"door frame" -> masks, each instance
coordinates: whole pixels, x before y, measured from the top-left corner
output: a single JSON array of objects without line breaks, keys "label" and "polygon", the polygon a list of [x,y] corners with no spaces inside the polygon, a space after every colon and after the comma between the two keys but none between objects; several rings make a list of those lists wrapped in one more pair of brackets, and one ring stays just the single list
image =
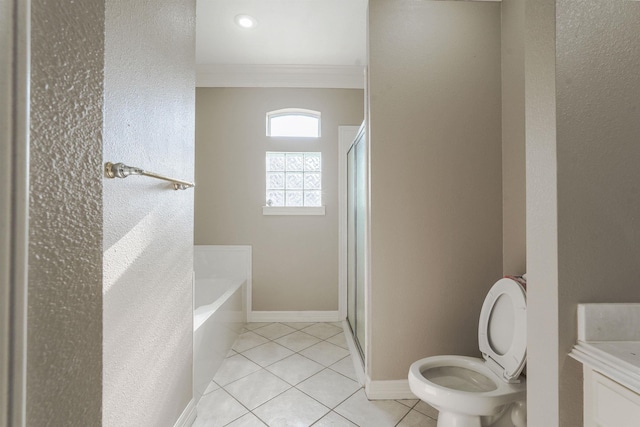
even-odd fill
[{"label": "door frame", "polygon": [[25,426],[26,402],[27,273],[28,247],[28,160],[29,130],[30,0],[0,0],[0,28],[10,29],[0,32],[0,95],[0,427]]}]

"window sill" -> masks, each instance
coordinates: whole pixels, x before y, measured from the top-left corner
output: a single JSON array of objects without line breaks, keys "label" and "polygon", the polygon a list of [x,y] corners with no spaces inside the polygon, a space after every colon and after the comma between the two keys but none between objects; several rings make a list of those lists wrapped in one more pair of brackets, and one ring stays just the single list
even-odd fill
[{"label": "window sill", "polygon": [[313,207],[277,207],[263,206],[263,215],[313,215],[317,216],[321,215],[325,215],[325,206]]}]

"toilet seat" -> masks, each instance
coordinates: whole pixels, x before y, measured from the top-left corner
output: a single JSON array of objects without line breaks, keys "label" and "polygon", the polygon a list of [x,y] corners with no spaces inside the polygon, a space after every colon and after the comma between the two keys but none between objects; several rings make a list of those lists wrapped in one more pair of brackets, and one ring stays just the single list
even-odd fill
[{"label": "toilet seat", "polygon": [[509,383],[517,383],[526,361],[526,294],[522,285],[515,280],[508,278],[503,278],[495,283],[485,298],[479,319],[478,334],[479,348],[488,367],[499,377]]}]

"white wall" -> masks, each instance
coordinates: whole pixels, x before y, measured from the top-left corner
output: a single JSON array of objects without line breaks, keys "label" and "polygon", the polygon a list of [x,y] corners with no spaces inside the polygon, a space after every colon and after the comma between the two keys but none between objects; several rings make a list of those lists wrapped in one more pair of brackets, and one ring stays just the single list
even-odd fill
[{"label": "white wall", "polygon": [[60,425],[173,425],[191,398],[191,288],[193,191],[175,192],[165,185],[140,177],[112,181],[103,179],[103,157],[182,177],[193,178],[194,61],[193,57],[194,5],[178,1],[146,4],[114,1],[104,2],[48,2],[32,1],[32,22],[29,292],[27,426]]},{"label": "white wall", "polygon": [[636,160],[640,157],[640,104],[640,3],[591,1],[559,2],[548,0],[527,8],[527,221],[529,285],[529,375],[528,392],[530,425],[561,426],[582,425],[582,373],[580,365],[566,356],[576,341],[576,305],[583,302],[640,302],[640,292],[636,279],[640,274],[640,224],[637,220],[640,204],[639,189],[640,173]]},{"label": "white wall", "polygon": [[[195,242],[200,245],[251,245],[253,262],[253,311],[338,311],[338,125],[358,125],[363,121],[364,95],[362,90],[335,89],[237,88],[198,88],[196,102],[196,163]],[[323,201],[326,207],[326,216],[263,216],[262,208],[265,204],[265,151],[318,151],[322,153],[322,179]],[[317,139],[273,138],[265,136],[266,112],[291,107],[303,108],[322,112],[321,137]]]},{"label": "white wall", "polygon": [[488,290],[502,274],[502,227],[500,3],[484,2],[401,0],[396,1],[372,0],[369,4],[369,109],[371,180],[371,292],[369,374],[372,380],[405,380],[410,363],[424,357],[441,354],[478,355],[477,324],[482,302]]},{"label": "white wall", "polygon": [[[144,177],[104,180],[104,323],[103,426],[173,425],[192,397],[192,328],[193,190],[174,191],[169,183]],[[170,0],[135,2],[124,0],[110,0],[106,2],[104,141],[104,160],[129,164],[166,175],[193,181],[195,80],[194,41],[195,1]]]},{"label": "white wall", "polygon": [[102,372],[102,169],[104,6],[103,2],[86,2],[33,0],[31,4],[31,91],[29,239],[27,402],[27,426],[62,425],[101,425]]}]

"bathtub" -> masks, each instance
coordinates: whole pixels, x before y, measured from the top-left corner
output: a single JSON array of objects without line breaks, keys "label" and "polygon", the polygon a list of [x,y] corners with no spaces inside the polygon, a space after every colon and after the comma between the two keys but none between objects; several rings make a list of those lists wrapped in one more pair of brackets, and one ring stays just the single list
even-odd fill
[{"label": "bathtub", "polygon": [[246,321],[246,297],[251,278],[251,246],[223,246],[195,245],[194,250],[194,334],[193,338],[194,366],[194,398],[196,405],[237,338]]}]

